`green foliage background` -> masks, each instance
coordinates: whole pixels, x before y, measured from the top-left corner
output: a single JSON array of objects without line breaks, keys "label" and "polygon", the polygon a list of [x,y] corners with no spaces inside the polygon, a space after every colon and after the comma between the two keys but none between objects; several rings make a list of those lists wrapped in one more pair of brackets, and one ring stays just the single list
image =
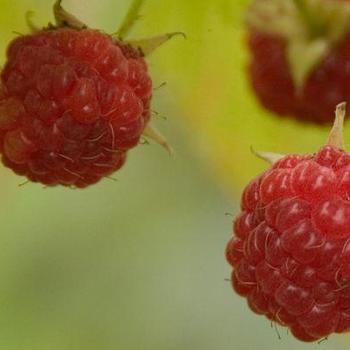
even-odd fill
[{"label": "green foliage background", "polygon": [[[34,184],[17,187],[23,180],[2,167],[0,173],[1,204],[0,217],[0,350],[194,350],[317,349],[345,349],[346,337],[334,337],[320,345],[306,345],[298,343],[281,329],[281,342],[268,322],[250,312],[244,302],[232,292],[228,281],[230,271],[224,259],[223,251],[232,231],[231,218],[224,213],[237,211],[238,196],[243,184],[265,166],[249,154],[249,146],[278,151],[310,151],[325,137],[326,131],[275,118],[260,109],[251,94],[244,73],[246,58],[242,25],[245,1],[231,0],[148,0],[132,36],[140,37],[171,31],[184,31],[189,38],[185,41],[178,39],[169,43],[149,59],[156,86],[166,81],[168,86],[155,92],[154,109],[167,117],[166,121],[156,117],[154,122],[168,138],[176,150],[176,159],[170,159],[164,151],[155,145],[139,147],[132,152],[125,168],[116,175],[118,182],[107,180],[87,190],[77,191],[60,188],[46,189]],[[35,21],[42,26],[52,19],[50,1],[36,0],[0,0],[0,48],[4,59],[7,42],[17,34],[27,32],[23,17],[26,10],[35,10]],[[131,2],[124,0],[66,0],[64,5],[92,26],[114,32]]]}]

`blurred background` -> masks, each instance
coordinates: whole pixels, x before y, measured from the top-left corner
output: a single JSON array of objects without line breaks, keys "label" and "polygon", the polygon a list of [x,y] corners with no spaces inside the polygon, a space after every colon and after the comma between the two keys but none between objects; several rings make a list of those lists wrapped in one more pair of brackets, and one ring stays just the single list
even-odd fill
[{"label": "blurred background", "polygon": [[[147,0],[133,34],[137,38],[165,32],[182,31],[188,35],[188,40],[177,39],[167,44],[149,59],[155,85],[168,84],[155,92],[153,109],[159,113],[153,123],[167,136],[177,155],[172,159],[159,147],[153,144],[141,146],[131,152],[126,166],[116,177],[117,181],[106,180],[84,191],[61,188],[45,189],[36,184],[19,185],[25,181],[4,168],[0,169],[1,208],[0,213],[0,349],[13,350],[198,350],[313,349],[347,349],[350,337],[337,335],[320,344],[303,344],[296,341],[283,329],[279,329],[281,341],[268,321],[251,313],[244,301],[233,293],[229,283],[230,269],[224,258],[225,246],[232,234],[232,217],[224,214],[237,212],[240,192],[248,180],[266,166],[250,154],[249,147],[279,152],[313,152],[326,138],[327,128],[319,129],[269,115],[259,107],[251,93],[245,77],[246,53],[244,43],[243,13],[247,0]],[[18,33],[27,33],[24,17],[26,10],[35,10],[35,21],[40,27],[52,20],[51,1],[35,0],[0,0],[0,53],[3,62],[8,41]],[[92,26],[114,33],[130,5],[130,0],[65,0],[63,5]]]}]

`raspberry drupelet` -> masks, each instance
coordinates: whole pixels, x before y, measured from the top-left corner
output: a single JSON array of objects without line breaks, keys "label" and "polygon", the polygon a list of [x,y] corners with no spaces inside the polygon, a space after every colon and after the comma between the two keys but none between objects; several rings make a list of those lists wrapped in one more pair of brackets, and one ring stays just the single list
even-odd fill
[{"label": "raspberry drupelet", "polygon": [[254,0],[247,13],[248,33],[248,44],[250,53],[249,76],[252,88],[260,103],[267,109],[281,116],[290,116],[302,121],[318,123],[331,123],[334,106],[343,101],[350,102],[350,0]]},{"label": "raspberry drupelet", "polygon": [[273,157],[269,154],[259,154],[273,163],[271,168],[253,180],[246,188],[242,196],[241,211],[234,223],[234,236],[227,245],[226,258],[233,268],[232,281],[234,290],[246,299],[252,311],[265,316],[275,323],[289,328],[294,336],[302,341],[312,342],[327,337],[331,334],[350,331],[350,155],[344,151],[342,136],[342,128],[345,111],[345,103],[337,107],[336,120],[327,145],[321,148],[315,155],[294,155]]},{"label": "raspberry drupelet", "polygon": [[128,17],[117,37],[89,28],[61,7],[61,1],[57,1],[54,7],[56,24],[40,30],[33,27],[33,33],[18,37],[10,43],[7,52],[7,61],[1,74],[0,109],[0,147],[3,163],[17,174],[25,176],[31,181],[39,182],[48,186],[62,185],[81,188],[91,185],[112,174],[123,166],[128,151],[138,144],[142,134],[153,136],[165,146],[165,140],[148,126],[151,115],[152,82],[144,56],[174,35],[173,34],[132,42],[124,41],[122,37],[130,29],[133,19]]}]

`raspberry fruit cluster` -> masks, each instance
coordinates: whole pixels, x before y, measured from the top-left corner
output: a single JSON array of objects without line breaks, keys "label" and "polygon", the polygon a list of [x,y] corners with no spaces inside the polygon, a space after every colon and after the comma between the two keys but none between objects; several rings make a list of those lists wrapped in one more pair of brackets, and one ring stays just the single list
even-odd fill
[{"label": "raspberry fruit cluster", "polygon": [[316,154],[282,156],[276,162],[276,157],[265,156],[274,160],[271,168],[253,180],[246,188],[242,196],[241,211],[234,223],[234,236],[227,245],[226,256],[233,269],[232,282],[235,292],[246,298],[249,306],[255,313],[264,315],[273,322],[289,328],[295,337],[303,341],[316,341],[326,337],[334,332],[339,333],[350,331],[350,155],[343,150],[341,131],[345,108],[344,104],[338,107],[336,121],[327,145],[321,148]]},{"label": "raspberry fruit cluster", "polygon": [[342,0],[254,0],[247,13],[248,33],[248,44],[250,52],[249,76],[253,90],[258,99],[265,108],[281,116],[291,116],[301,121],[319,123],[331,123],[334,106],[344,101],[350,103],[350,72],[348,68],[350,64],[350,2]]},{"label": "raspberry fruit cluster", "polygon": [[[172,34],[139,41],[134,44],[123,40],[121,36],[109,35],[100,31],[91,29],[67,12],[61,6],[61,1],[57,1],[54,7],[56,24],[43,29],[34,29],[30,35],[21,35],[10,43],[7,52],[7,60],[1,74],[0,95],[0,149],[3,163],[17,174],[25,176],[31,181],[51,186],[60,185],[82,188],[89,186],[112,174],[121,168],[125,162],[128,151],[138,144],[142,135],[148,133],[165,145],[164,139],[148,126],[151,115],[152,82],[144,56],[170,38]],[[123,33],[126,33],[131,24],[132,20],[123,24]]]}]

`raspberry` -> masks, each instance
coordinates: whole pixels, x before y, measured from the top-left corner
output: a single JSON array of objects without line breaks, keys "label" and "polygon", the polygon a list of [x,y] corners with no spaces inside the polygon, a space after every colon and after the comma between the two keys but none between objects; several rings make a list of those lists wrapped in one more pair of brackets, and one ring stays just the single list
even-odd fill
[{"label": "raspberry", "polygon": [[[87,27],[61,7],[58,0],[54,7],[57,25],[40,30],[35,29],[32,34],[20,36],[11,42],[7,51],[7,62],[1,74],[0,107],[0,148],[3,163],[17,174],[26,176],[29,180],[50,186],[61,185],[82,188],[89,186],[110,175],[122,167],[126,160],[127,152],[138,144],[150,120],[150,107],[152,95],[152,83],[144,56],[148,52],[147,47],[154,47],[154,39],[139,41],[136,46],[121,39],[121,32],[118,38]],[[162,36],[163,42],[172,35]],[[124,24],[124,34],[128,30]]]},{"label": "raspberry", "polygon": [[266,171],[253,180],[242,193],[241,212],[237,217],[234,224],[235,235],[227,245],[226,258],[233,268],[232,279],[233,287],[238,294],[246,298],[251,311],[262,315],[282,326],[288,327],[296,338],[303,341],[316,341],[333,333],[342,333],[350,330],[350,155],[344,151],[341,134],[345,108],[343,104],[338,106],[336,121],[327,145],[322,147],[316,154],[284,156],[278,160]]},{"label": "raspberry", "polygon": [[249,68],[249,74],[252,87],[257,97],[263,106],[269,110],[282,116],[292,116],[300,120],[318,123],[330,123],[334,106],[343,101],[350,102],[350,86],[348,82],[350,78],[350,33],[349,29],[350,21],[350,2],[337,0],[297,0],[256,0],[248,12],[249,35],[248,40],[251,57]]}]

